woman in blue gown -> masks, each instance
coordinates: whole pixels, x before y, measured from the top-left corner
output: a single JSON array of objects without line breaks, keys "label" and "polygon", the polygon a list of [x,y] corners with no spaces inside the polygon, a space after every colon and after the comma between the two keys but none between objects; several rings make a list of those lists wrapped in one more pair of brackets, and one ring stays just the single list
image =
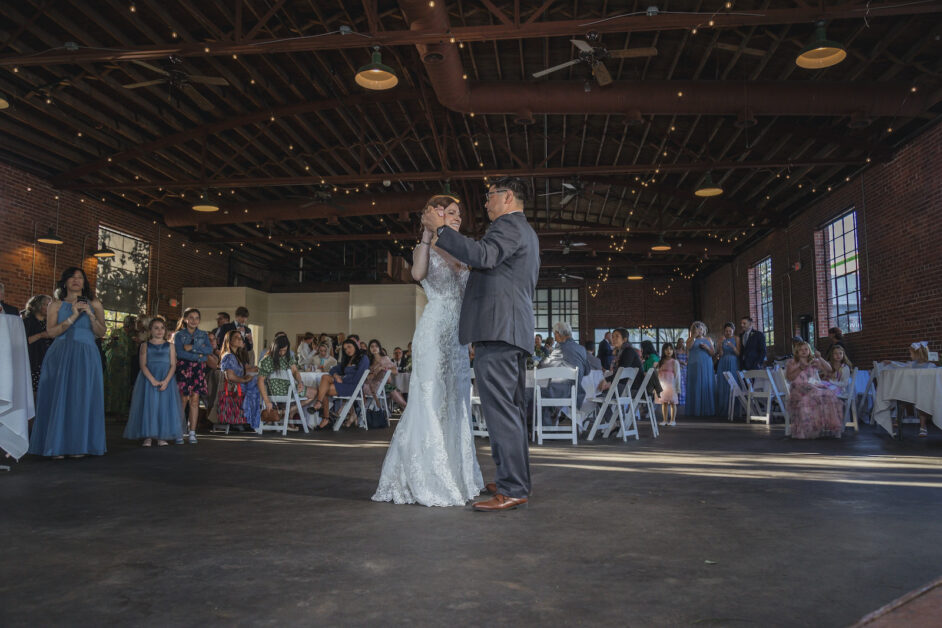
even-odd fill
[{"label": "woman in blue gown", "polygon": [[734,334],[736,328],[731,321],[724,324],[724,336],[717,354],[719,358],[716,375],[716,410],[721,415],[728,414],[729,395],[730,387],[723,372],[731,372],[734,377],[738,379],[738,357],[740,353],[739,340]]},{"label": "woman in blue gown", "polygon": [[688,358],[685,414],[689,416],[715,416],[715,376],[713,366],[714,347],[710,339],[706,337],[707,329],[703,322],[695,321],[691,327],[687,345]]},{"label": "woman in blue gown", "polygon": [[80,268],[70,267],[63,272],[54,299],[47,309],[47,334],[54,339],[43,361],[38,390],[35,421],[30,440],[29,453],[58,458],[68,456],[101,455],[106,452],[102,363],[95,340],[105,335],[103,305],[94,297],[86,276]]},{"label": "woman in blue gown", "polygon": [[139,357],[140,369],[134,386],[128,423],[124,433],[124,439],[144,439],[142,446],[150,448],[153,439],[157,439],[157,446],[166,446],[169,440],[175,440],[182,438],[182,412],[175,377],[176,358],[174,345],[167,340],[167,324],[163,316],[154,316],[149,325],[149,339],[140,346]]}]

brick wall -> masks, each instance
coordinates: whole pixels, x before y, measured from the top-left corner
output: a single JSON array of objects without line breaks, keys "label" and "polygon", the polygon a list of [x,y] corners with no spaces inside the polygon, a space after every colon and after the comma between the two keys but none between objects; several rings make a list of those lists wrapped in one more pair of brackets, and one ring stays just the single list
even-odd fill
[{"label": "brick wall", "polygon": [[[891,163],[875,165],[829,193],[817,192],[823,196],[783,228],[775,231],[702,280],[699,306],[711,330],[726,319],[736,320],[749,310],[747,279],[748,267],[767,256],[772,258],[775,316],[775,350],[785,352],[786,341],[796,332],[800,315],[823,317],[825,267],[817,262],[815,232],[850,208],[857,210],[863,331],[846,335],[851,360],[865,367],[878,358],[909,359],[906,348],[913,340],[928,340],[932,351],[942,350],[942,125],[937,125],[898,151]],[[827,325],[816,324],[817,337],[826,336]],[[795,261],[801,261],[801,270],[792,270]]]},{"label": "brick wall", "polygon": [[[50,294],[62,271],[68,266],[77,265],[82,255],[83,237],[85,241],[85,256],[82,265],[94,288],[97,261],[91,254],[98,248],[98,229],[101,225],[150,242],[151,252],[148,303],[159,302],[158,312],[169,318],[179,318],[181,307],[170,308],[169,298],[181,300],[183,286],[221,286],[227,284],[228,256],[217,249],[210,250],[193,244],[180,234],[157,224],[151,217],[114,208],[85,195],[53,189],[49,182],[0,163],[0,282],[5,285],[7,302],[21,309],[33,294]],[[66,241],[60,245],[34,244],[34,230],[41,234],[56,224],[56,195],[59,195],[59,236]]]}]

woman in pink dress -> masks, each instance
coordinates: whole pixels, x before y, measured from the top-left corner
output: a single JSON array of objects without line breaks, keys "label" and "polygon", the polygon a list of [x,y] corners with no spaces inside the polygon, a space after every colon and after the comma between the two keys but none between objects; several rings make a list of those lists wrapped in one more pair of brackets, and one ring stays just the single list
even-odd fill
[{"label": "woman in pink dress", "polygon": [[679,401],[677,388],[681,382],[679,361],[675,358],[674,346],[670,343],[665,343],[661,350],[661,358],[657,365],[657,376],[662,388],[661,392],[656,398],[656,402],[662,405],[662,420],[660,425],[676,426],[677,405]]},{"label": "woman in pink dress", "polygon": [[[365,397],[372,397],[378,403],[379,385],[386,371],[391,371],[393,375],[397,374],[398,370],[392,360],[388,357],[379,340],[374,339],[369,342],[368,346],[370,361],[369,374],[363,386],[363,393]],[[406,401],[400,392],[387,382],[386,389],[394,402],[404,409],[406,405]]]},{"label": "woman in pink dress", "polygon": [[788,403],[791,437],[797,439],[814,439],[822,436],[841,437],[844,429],[843,414],[843,404],[834,391],[821,382],[820,374],[828,375],[832,370],[829,364],[818,355],[813,354],[811,347],[806,341],[795,345],[794,357],[786,365],[786,377],[790,384]]}]

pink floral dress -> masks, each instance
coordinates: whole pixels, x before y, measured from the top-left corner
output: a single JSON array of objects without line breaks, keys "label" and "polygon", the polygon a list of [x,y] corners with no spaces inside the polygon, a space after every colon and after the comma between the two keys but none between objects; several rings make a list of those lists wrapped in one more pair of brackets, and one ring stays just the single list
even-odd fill
[{"label": "pink floral dress", "polygon": [[661,385],[662,391],[657,397],[655,402],[659,404],[670,403],[676,405],[679,401],[677,388],[679,384],[675,377],[675,368],[679,368],[676,361],[672,358],[667,359],[662,359],[658,365],[657,374],[658,379]]},{"label": "pink floral dress", "polygon": [[787,404],[790,418],[791,437],[795,439],[812,439],[826,436],[841,438],[844,430],[843,413],[843,404],[834,391],[820,381],[816,366],[809,365],[800,371],[790,384],[790,390]]}]

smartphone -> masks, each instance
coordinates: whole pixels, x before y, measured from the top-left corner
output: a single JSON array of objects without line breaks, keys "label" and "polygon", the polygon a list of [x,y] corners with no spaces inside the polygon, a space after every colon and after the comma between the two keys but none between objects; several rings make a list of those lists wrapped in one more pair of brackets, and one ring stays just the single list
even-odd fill
[{"label": "smartphone", "polygon": [[79,296],[76,300],[77,303],[83,303],[87,304],[89,303],[88,299],[84,296]]}]

